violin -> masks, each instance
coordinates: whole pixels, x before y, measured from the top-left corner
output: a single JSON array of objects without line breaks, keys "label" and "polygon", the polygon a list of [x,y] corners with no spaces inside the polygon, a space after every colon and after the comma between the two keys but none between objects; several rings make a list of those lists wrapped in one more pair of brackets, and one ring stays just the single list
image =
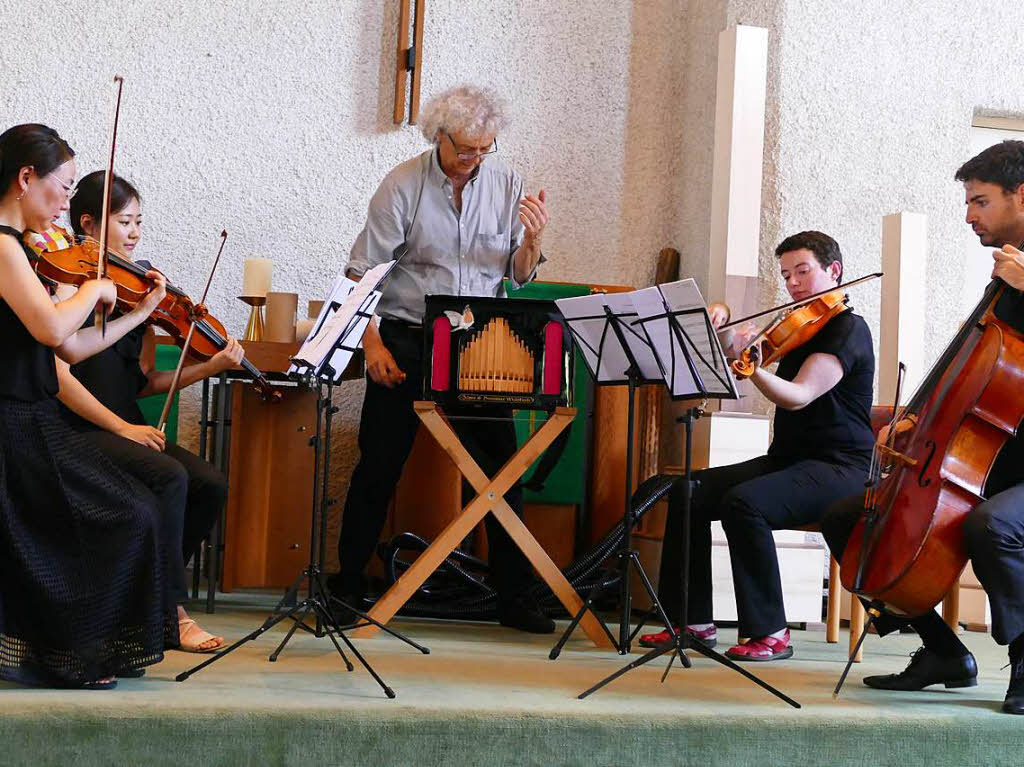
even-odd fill
[{"label": "violin", "polygon": [[831,319],[849,308],[847,295],[842,290],[834,290],[779,317],[758,333],[753,343],[749,344],[731,364],[732,370],[738,379],[750,378],[759,366],[768,366],[777,362],[788,353],[811,340]]},{"label": "violin", "polygon": [[[204,303],[197,304],[183,291],[168,282],[165,296],[146,321],[161,328],[174,338],[176,344],[183,348],[188,337],[186,354],[205,362],[227,346],[226,331],[222,323],[210,313]],[[88,280],[98,279],[101,244],[89,238],[73,238],[61,229],[63,239],[76,243],[68,247],[51,249],[50,242],[59,241],[59,237],[29,243],[38,254],[34,266],[37,273],[46,280],[77,286]],[[131,312],[153,287],[153,282],[146,275],[147,270],[109,249],[106,253],[106,278],[116,283],[117,307],[123,313]],[[283,396],[269,382],[260,370],[243,358],[240,364],[252,377],[265,402],[279,402]],[[195,319],[196,329],[189,339],[189,328]]]},{"label": "violin", "polygon": [[833,289],[812,295],[798,301],[758,313],[722,326],[722,330],[770,313],[778,312],[775,318],[757,333],[730,366],[738,379],[749,378],[759,367],[774,364],[791,351],[807,343],[824,328],[831,319],[851,308],[845,288],[882,276],[880,272],[838,286]]}]

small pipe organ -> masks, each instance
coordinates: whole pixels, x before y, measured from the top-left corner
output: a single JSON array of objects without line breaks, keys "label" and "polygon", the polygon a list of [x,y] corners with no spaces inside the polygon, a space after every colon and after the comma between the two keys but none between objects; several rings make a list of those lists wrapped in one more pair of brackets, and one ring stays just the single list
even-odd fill
[{"label": "small pipe organ", "polygon": [[424,397],[447,407],[463,405],[496,405],[522,409],[548,410],[567,405],[571,388],[571,347],[553,301],[518,299],[442,296],[427,296],[424,323]]}]

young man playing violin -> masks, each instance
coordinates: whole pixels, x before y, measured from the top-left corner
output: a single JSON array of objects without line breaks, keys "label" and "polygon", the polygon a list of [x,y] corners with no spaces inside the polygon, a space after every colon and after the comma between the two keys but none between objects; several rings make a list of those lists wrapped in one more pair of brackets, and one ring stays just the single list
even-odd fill
[{"label": "young man playing violin", "polygon": [[[188,597],[184,566],[217,519],[227,498],[227,482],[213,466],[176,444],[166,442],[164,434],[145,421],[136,399],[169,391],[173,372],[155,370],[155,333],[151,325],[139,324],[125,333],[120,332],[121,317],[110,321],[107,332],[117,340],[108,349],[94,354],[88,349],[67,358],[76,364],[59,366],[61,390],[57,398],[78,417],[72,420],[82,439],[94,450],[143,482],[160,500],[162,538],[166,548],[165,575],[172,599],[177,605],[179,649],[192,652],[213,652],[222,648],[226,641],[203,630],[187,613],[184,604]],[[141,203],[138,191],[127,180],[114,175],[107,222],[109,250],[131,262],[141,237]],[[99,240],[102,215],[104,171],[96,171],[81,178],[70,201],[70,219],[76,236]],[[231,338],[226,348],[205,363],[184,366],[179,384],[181,388],[238,365],[244,353],[238,342]],[[162,298],[167,280],[156,270],[149,272]],[[28,240],[37,250],[45,246],[45,236],[37,236]],[[138,260],[137,264],[150,270],[150,263]],[[60,238],[61,232],[53,232],[50,239]],[[147,302],[146,317],[153,309]]]},{"label": "young man playing violin", "polygon": [[[875,358],[870,331],[862,318],[847,309],[830,320],[812,339],[784,356],[773,374],[758,365],[749,379],[776,406],[773,441],[766,456],[727,466],[706,469],[695,473],[691,509],[688,616],[681,616],[682,487],[678,482],[671,492],[661,560],[658,595],[670,620],[686,623],[686,631],[712,646],[717,636],[712,614],[711,521],[720,519],[728,540],[741,636],[751,640],[728,650],[726,655],[740,661],[773,661],[792,656],[773,531],[815,523],[833,501],[864,487],[873,441],[870,419]],[[794,301],[837,287],[842,275],[842,256],[837,242],[824,233],[809,231],[788,237],[775,249],[785,287]],[[722,339],[728,355],[737,358],[753,335],[727,332]],[[709,307],[716,328],[728,322],[729,309],[722,303]],[[641,645],[654,646],[671,638],[667,631],[641,636]]]},{"label": "young man playing violin", "polygon": [[[1019,433],[1003,447],[985,484],[982,502],[967,514],[963,527],[964,543],[975,573],[989,597],[992,616],[992,635],[998,644],[1009,645],[1010,681],[1002,709],[1005,713],[1024,714],[1024,443]],[[995,317],[1024,334],[1024,202],[1024,141],[1006,141],[987,149],[964,164],[954,177],[965,185],[966,220],[984,245],[994,247],[992,279],[1001,279],[1007,286],[994,308]],[[909,620],[923,642],[904,671],[898,674],[865,677],[864,683],[873,688],[908,691],[942,683],[947,688],[977,685],[977,666],[973,656],[935,610]],[[830,507],[820,526],[836,557],[840,557],[865,504],[862,492]],[[877,631],[884,636],[909,622],[885,613],[873,621]],[[895,425],[898,432],[912,426],[908,420]],[[879,434],[879,441],[885,443],[888,436],[888,427]]]}]

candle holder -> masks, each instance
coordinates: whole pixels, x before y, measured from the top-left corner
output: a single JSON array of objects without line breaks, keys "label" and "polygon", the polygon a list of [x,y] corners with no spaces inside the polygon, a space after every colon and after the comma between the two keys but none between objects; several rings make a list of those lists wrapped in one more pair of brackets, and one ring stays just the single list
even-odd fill
[{"label": "candle holder", "polygon": [[247,341],[262,341],[264,336],[264,326],[263,307],[266,303],[266,296],[238,296],[240,300],[250,305],[251,309],[243,339]]}]

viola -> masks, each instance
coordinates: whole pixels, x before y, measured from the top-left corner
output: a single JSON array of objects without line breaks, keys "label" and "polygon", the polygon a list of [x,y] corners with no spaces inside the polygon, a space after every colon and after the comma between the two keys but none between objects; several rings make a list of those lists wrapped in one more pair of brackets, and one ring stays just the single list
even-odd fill
[{"label": "viola", "polygon": [[731,365],[734,374],[741,379],[750,377],[759,366],[767,366],[777,362],[788,353],[810,341],[833,318],[850,308],[845,289],[854,285],[880,277],[882,273],[875,273],[838,286],[834,289],[815,294],[795,302],[761,312],[724,325],[723,330],[766,314],[777,313],[775,318],[757,333]]},{"label": "viola", "polygon": [[848,297],[842,290],[835,290],[799,307],[778,318],[760,332],[754,343],[750,344],[730,366],[738,378],[749,378],[759,366],[767,366],[775,363],[788,353],[808,342],[834,317],[848,309]]},{"label": "viola", "polygon": [[[186,354],[205,362],[227,346],[226,331],[222,323],[210,313],[203,303],[196,304],[185,292],[174,286],[168,280],[165,296],[146,321],[161,328],[174,338],[177,345],[184,348],[185,340],[189,340]],[[75,242],[73,246],[52,250],[47,242],[41,250],[38,242],[32,244],[39,254],[34,264],[36,270],[44,279],[77,286],[98,276],[101,248],[99,242],[86,238],[72,238],[64,232],[65,238]],[[105,277],[116,283],[117,307],[124,313],[131,312],[153,287],[153,283],[146,275],[147,270],[107,248]],[[281,400],[281,393],[271,385],[261,371],[244,358],[240,364],[252,377],[264,401],[275,402]],[[189,326],[196,320],[196,329],[189,338]]]},{"label": "viola", "polygon": [[1002,446],[1015,434],[1024,414],[1024,336],[996,317],[993,310],[1007,285],[997,278],[903,409],[897,408],[886,442],[875,446],[864,513],[855,527],[844,552],[840,569],[845,588],[872,601],[876,609],[918,616],[934,607],[954,584],[967,562],[962,526],[967,514],[984,499],[984,486]]}]

